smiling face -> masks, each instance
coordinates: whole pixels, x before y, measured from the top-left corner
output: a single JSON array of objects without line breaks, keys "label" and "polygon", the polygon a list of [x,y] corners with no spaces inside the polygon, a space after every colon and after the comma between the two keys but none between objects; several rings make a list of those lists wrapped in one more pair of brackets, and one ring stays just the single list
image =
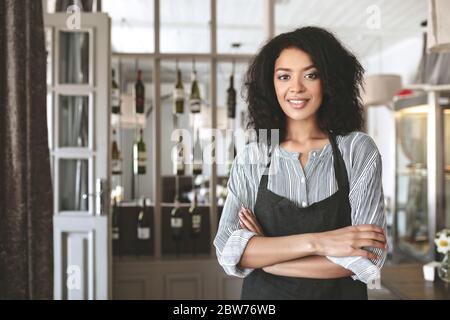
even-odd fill
[{"label": "smiling face", "polygon": [[303,51],[297,48],[288,48],[283,50],[275,62],[274,79],[274,86],[278,101],[287,118],[295,121],[315,119],[316,113],[322,102],[322,86],[317,69],[314,65],[309,55]]}]

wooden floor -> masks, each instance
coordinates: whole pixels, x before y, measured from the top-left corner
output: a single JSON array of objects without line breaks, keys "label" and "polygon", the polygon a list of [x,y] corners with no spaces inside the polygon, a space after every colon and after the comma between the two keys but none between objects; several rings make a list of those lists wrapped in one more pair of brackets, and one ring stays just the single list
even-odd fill
[{"label": "wooden floor", "polygon": [[400,299],[396,296],[386,288],[382,286],[381,289],[376,289],[368,290],[368,296],[369,300],[398,300]]}]

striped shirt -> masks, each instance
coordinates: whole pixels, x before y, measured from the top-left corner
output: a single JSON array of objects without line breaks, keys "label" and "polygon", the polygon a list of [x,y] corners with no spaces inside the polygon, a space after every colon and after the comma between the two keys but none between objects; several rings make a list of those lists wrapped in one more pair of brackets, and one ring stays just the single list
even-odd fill
[{"label": "striped shirt", "polygon": [[[249,240],[256,234],[240,227],[238,213],[242,204],[253,211],[255,204],[260,180],[267,163],[267,146],[253,142],[248,144],[237,154],[232,166],[228,183],[228,193],[222,213],[217,234],[214,240],[218,261],[227,274],[243,278],[255,269],[237,267]],[[337,136],[336,140],[346,166],[350,186],[349,199],[351,207],[352,225],[369,224],[375,224],[381,227],[386,231],[386,224],[382,183],[382,166],[380,153],[371,137],[361,132],[353,132],[345,136]],[[306,164],[304,168],[300,165],[299,158],[300,153],[288,151],[279,145],[275,146],[273,150],[268,179],[268,189],[273,192],[289,199],[301,207],[305,207],[331,196],[338,188],[334,173],[332,148],[330,143],[318,150],[311,150]],[[377,260],[357,256],[339,257],[326,256],[329,260],[353,272],[353,278],[366,283],[370,282],[379,277],[381,268],[386,258],[386,251],[370,247],[371,251],[383,257]]]}]

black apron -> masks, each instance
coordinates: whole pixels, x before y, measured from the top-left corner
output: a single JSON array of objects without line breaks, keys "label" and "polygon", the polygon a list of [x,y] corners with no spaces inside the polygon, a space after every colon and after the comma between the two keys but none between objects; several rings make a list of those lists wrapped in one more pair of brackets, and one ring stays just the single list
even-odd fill
[{"label": "black apron", "polygon": [[[333,152],[335,176],[338,184],[338,191],[329,197],[306,208],[298,207],[294,202],[267,189],[269,163],[260,181],[254,212],[266,236],[273,237],[309,233],[316,233],[338,229],[351,225],[351,209],[348,197],[349,193],[349,186],[347,173],[344,161],[338,148],[334,134],[330,133],[329,137]],[[264,272],[262,269],[256,269],[245,278],[242,287],[241,299],[256,299],[273,300],[282,299],[286,300],[293,299],[367,299],[367,288],[365,284],[350,277],[334,279],[315,279],[279,276]]]}]

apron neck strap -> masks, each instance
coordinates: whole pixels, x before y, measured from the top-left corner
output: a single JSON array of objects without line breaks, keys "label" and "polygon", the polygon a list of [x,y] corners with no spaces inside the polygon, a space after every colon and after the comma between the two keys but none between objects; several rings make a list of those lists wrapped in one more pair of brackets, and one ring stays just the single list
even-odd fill
[{"label": "apron neck strap", "polygon": [[329,133],[329,139],[332,147],[333,153],[333,160],[335,175],[337,182],[339,190],[343,192],[348,195],[349,191],[349,185],[347,172],[344,160],[338,146],[335,134],[331,130]]}]

